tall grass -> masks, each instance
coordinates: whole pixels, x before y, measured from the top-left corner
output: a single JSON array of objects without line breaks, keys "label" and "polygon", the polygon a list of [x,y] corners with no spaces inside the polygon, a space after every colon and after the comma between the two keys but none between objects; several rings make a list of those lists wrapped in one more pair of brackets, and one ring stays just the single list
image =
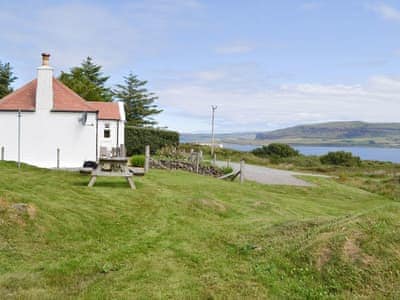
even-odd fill
[{"label": "tall grass", "polygon": [[[0,162],[0,299],[50,299],[79,298],[83,299],[214,298],[296,298],[320,299],[325,298],[400,298],[400,263],[398,230],[400,226],[400,204],[378,195],[322,178],[307,178],[316,186],[304,187],[267,186],[249,182],[241,185],[189,173],[153,170],[144,177],[136,178],[137,191],[130,190],[124,180],[119,178],[99,178],[94,188],[87,188],[88,178],[75,173],[47,170],[24,166],[19,170],[14,163]],[[16,203],[27,203],[27,211],[14,208]]]}]

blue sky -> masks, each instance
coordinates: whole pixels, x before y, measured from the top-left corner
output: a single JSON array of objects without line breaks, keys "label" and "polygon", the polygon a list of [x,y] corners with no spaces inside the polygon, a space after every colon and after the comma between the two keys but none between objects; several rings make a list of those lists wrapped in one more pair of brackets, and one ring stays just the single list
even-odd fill
[{"label": "blue sky", "polygon": [[364,1],[338,0],[304,1],[300,0],[262,1],[149,0],[135,1],[0,1],[0,61],[11,63],[19,78],[15,85],[19,86],[35,77],[36,69],[40,62],[40,53],[44,51],[52,54],[51,61],[57,72],[78,64],[87,56],[92,56],[96,62],[104,66],[104,71],[111,76],[110,85],[117,83],[130,71],[149,81],[149,88],[160,96],[158,103],[166,111],[157,118],[161,125],[184,132],[209,132],[211,104],[218,105],[216,123],[217,132],[248,131],[262,131],[299,124],[340,120],[360,120],[378,122],[400,120],[400,3],[396,1]]}]

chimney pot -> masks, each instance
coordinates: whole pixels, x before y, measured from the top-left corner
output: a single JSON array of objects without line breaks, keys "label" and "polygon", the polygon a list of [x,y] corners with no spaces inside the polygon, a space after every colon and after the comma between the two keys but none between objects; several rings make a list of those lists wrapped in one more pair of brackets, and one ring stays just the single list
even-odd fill
[{"label": "chimney pot", "polygon": [[42,54],[42,66],[49,66],[49,62],[50,54],[46,53],[42,53],[41,56]]}]

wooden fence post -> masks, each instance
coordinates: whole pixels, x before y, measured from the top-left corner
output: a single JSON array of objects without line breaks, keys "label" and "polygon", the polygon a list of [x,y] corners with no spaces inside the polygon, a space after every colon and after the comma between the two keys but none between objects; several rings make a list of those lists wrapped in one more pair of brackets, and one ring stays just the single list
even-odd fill
[{"label": "wooden fence post", "polygon": [[120,156],[122,157],[126,157],[127,153],[126,155],[126,148],[124,144],[121,144],[120,147]]},{"label": "wooden fence post", "polygon": [[1,148],[1,160],[4,161],[5,159],[5,148],[3,145]]},{"label": "wooden fence post", "polygon": [[243,158],[240,162],[240,183],[242,184],[244,182],[245,176],[244,177],[245,173],[244,175],[245,171],[245,162]]},{"label": "wooden fence post", "polygon": [[213,156],[213,164],[215,167],[216,163],[216,153],[214,153]]},{"label": "wooden fence post", "polygon": [[150,147],[151,146],[147,145],[145,147],[145,158],[144,173],[148,173],[150,165]]},{"label": "wooden fence post", "polygon": [[190,149],[189,161],[193,164],[194,167],[195,159],[194,154],[195,154],[193,149]]},{"label": "wooden fence post", "polygon": [[61,149],[57,148],[57,168],[60,168],[60,150]]},{"label": "wooden fence post", "polygon": [[199,173],[200,156],[200,152],[197,152],[196,155],[196,173]]}]

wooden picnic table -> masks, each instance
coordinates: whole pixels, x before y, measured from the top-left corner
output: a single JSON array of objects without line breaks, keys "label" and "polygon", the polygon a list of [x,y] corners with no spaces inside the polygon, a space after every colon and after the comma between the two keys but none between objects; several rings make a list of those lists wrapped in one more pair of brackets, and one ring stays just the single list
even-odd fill
[{"label": "wooden picnic table", "polygon": [[88,186],[92,188],[98,177],[124,177],[127,181],[132,189],[136,189],[133,179],[133,174],[129,171],[128,166],[128,159],[130,158],[124,157],[101,157],[98,162],[98,165],[96,169],[92,171],[90,180]]}]

